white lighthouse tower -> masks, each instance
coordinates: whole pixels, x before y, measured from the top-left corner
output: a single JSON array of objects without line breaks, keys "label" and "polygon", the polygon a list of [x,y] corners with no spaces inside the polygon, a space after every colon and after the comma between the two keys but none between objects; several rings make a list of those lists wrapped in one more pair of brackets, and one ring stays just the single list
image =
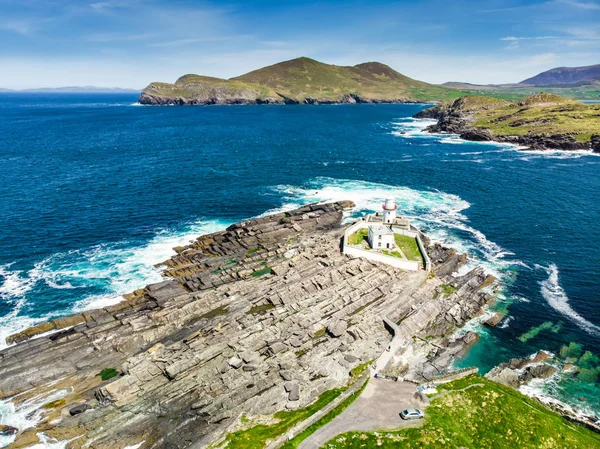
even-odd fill
[{"label": "white lighthouse tower", "polygon": [[383,223],[388,224],[395,224],[397,206],[393,198],[387,198],[383,207]]}]

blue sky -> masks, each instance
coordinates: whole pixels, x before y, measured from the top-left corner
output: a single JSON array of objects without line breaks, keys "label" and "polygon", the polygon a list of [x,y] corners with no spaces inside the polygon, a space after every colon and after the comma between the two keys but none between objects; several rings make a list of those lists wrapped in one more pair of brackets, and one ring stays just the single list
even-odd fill
[{"label": "blue sky", "polygon": [[116,86],[140,88],[152,81],[173,81],[184,73],[198,73],[221,77],[229,77],[284,60],[304,56],[339,65],[352,65],[367,61],[380,61],[409,76],[429,82],[464,81],[479,83],[516,82],[552,67],[600,64],[600,0],[496,1],[431,0],[421,1],[339,1],[301,2],[290,0],[250,2],[163,0],[0,0],[0,87],[11,88],[76,85]]}]

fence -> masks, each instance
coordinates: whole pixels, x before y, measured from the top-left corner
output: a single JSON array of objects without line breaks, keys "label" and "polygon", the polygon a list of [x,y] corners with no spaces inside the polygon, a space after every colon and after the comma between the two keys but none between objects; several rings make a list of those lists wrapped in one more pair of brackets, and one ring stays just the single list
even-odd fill
[{"label": "fence", "polygon": [[[387,264],[403,270],[412,271],[418,271],[420,268],[420,263],[416,261],[411,261],[363,249],[349,245],[348,240],[349,236],[359,231],[359,230],[368,228],[371,224],[369,222],[360,220],[347,228],[344,234],[343,247],[343,253],[355,257],[363,257],[375,261]],[[424,246],[417,232],[406,230],[392,225],[393,232],[399,234],[415,238],[419,249],[423,258],[426,272],[431,270],[431,263]]]}]

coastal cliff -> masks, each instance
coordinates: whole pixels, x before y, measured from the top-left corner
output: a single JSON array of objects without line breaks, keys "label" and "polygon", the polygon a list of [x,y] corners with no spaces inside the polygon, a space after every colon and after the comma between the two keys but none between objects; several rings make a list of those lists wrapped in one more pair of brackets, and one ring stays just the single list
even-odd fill
[{"label": "coastal cliff", "polygon": [[376,62],[370,62],[348,67],[327,64],[303,57],[265,67],[231,79],[224,79],[190,74],[180,77],[174,84],[159,82],[152,83],[141,92],[139,103],[150,105],[274,104],[403,103],[437,101],[455,98],[459,95],[456,91],[409,78],[383,64]]},{"label": "coastal cliff", "polygon": [[536,94],[517,102],[511,102],[489,97],[462,97],[450,103],[443,103],[415,114],[415,118],[436,119],[438,123],[427,128],[429,132],[459,134],[462,139],[474,141],[496,141],[514,144],[535,150],[593,151],[600,154],[600,105],[588,105],[551,94]]},{"label": "coastal cliff", "polygon": [[326,392],[352,382],[352,371],[379,357],[387,346],[391,335],[382,318],[397,324],[394,336],[408,343],[405,350],[415,354],[408,366],[397,367],[407,377],[422,382],[442,373],[450,362],[478,339],[472,332],[453,341],[446,337],[482,311],[482,307],[492,301],[492,295],[481,290],[495,281],[479,267],[458,276],[457,270],[465,264],[467,258],[422,237],[433,265],[432,272],[406,272],[369,260],[348,258],[340,252],[343,210],[354,206],[350,201],[312,206],[238,223],[221,232],[203,236],[188,246],[176,248],[177,255],[164,262],[166,280],[132,293],[116,305],[64,318],[30,328],[10,338],[15,345],[0,352],[0,393],[17,405],[39,403],[36,425],[20,430],[10,448],[29,447],[45,437],[67,442],[67,447],[119,448],[141,444],[142,448],[172,448],[203,447],[222,438],[241,416],[268,416],[280,410],[305,408]]}]

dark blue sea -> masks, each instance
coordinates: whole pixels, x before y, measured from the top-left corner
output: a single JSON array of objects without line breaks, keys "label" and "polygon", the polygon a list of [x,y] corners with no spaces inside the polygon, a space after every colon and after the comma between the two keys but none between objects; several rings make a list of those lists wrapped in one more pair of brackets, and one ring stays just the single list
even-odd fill
[{"label": "dark blue sea", "polygon": [[[149,107],[136,105],[136,95],[82,94],[11,94],[0,94],[0,339],[39,321],[119,301],[121,295],[162,278],[155,265],[173,254],[171,248],[204,233],[222,229],[234,221],[311,202],[350,199],[358,205],[354,217],[378,208],[385,197],[395,196],[402,214],[409,217],[431,237],[470,255],[470,267],[481,264],[502,281],[496,308],[508,311],[508,315],[498,327],[490,329],[471,324],[484,334],[481,342],[457,366],[478,365],[482,372],[512,357],[528,356],[542,348],[557,354],[563,345],[573,341],[600,356],[600,157],[584,153],[548,153],[522,152],[508,145],[469,143],[448,135],[429,135],[420,131],[429,123],[410,118],[426,105],[242,106],[185,107]],[[599,383],[559,375],[530,388],[600,414]]]}]

